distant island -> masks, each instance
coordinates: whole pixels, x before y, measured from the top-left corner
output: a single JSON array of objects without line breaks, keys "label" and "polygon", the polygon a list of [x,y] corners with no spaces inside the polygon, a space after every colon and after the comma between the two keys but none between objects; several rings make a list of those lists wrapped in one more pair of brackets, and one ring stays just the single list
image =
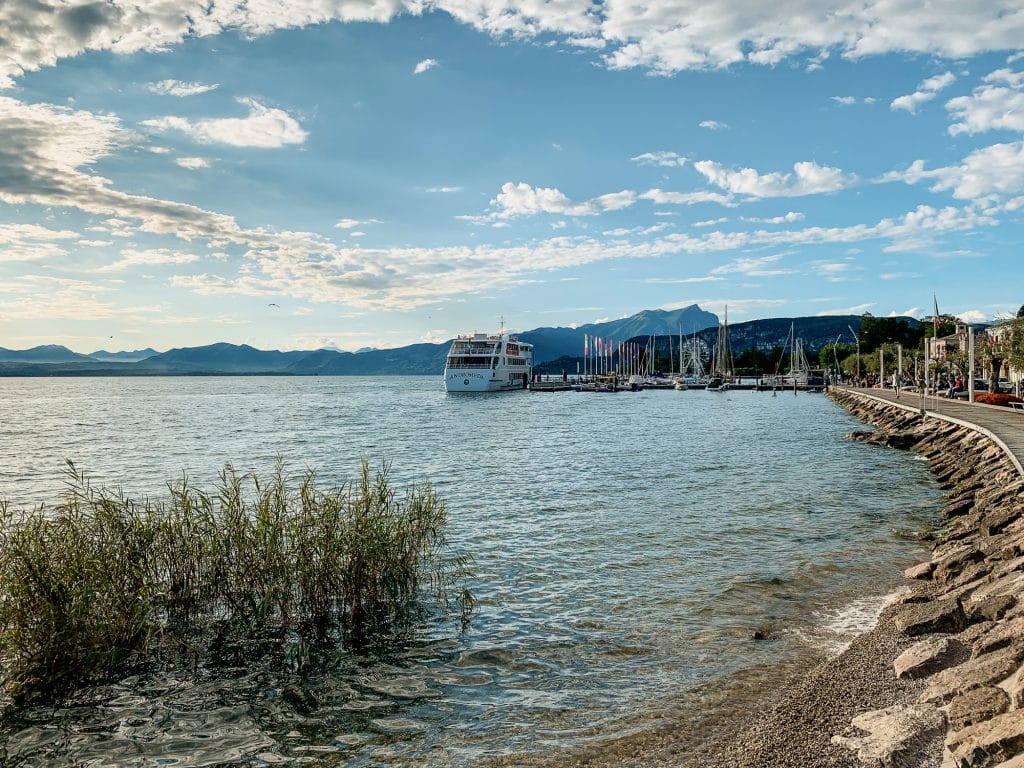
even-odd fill
[{"label": "distant island", "polygon": [[[423,343],[390,349],[369,349],[352,352],[324,349],[309,351],[260,350],[253,347],[222,342],[198,347],[175,348],[161,353],[149,348],[133,351],[111,352],[101,350],[87,355],[76,353],[60,345],[46,345],[24,350],[0,349],[0,376],[107,376],[224,375],[441,375],[449,345],[450,341],[437,344]],[[535,368],[544,372],[575,371],[575,362],[582,358],[584,336],[645,343],[652,338],[667,358],[669,346],[680,335],[696,336],[710,349],[720,318],[695,304],[678,310],[644,310],[628,318],[576,327],[543,327],[515,334],[523,341],[533,344]],[[853,343],[849,329],[859,330],[862,317],[854,315],[753,320],[729,326],[733,353],[755,350],[767,352],[784,346],[792,325],[807,351],[813,353],[840,338]],[[904,318],[916,327],[918,320]]]}]

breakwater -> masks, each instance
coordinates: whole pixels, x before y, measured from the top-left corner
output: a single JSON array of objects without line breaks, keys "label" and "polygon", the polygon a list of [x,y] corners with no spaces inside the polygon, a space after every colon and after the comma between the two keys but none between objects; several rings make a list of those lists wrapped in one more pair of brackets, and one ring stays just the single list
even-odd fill
[{"label": "breakwater", "polygon": [[832,737],[832,745],[848,749],[862,765],[900,766],[947,765],[959,768],[1024,767],[1024,557],[1024,481],[1017,461],[987,430],[921,413],[917,410],[846,390],[834,390],[830,395],[854,415],[876,427],[874,431],[855,432],[851,438],[885,446],[910,449],[926,460],[948,495],[931,558],[905,571],[912,587],[886,617],[904,641],[886,672],[898,681],[906,681],[901,702],[854,716],[848,729]]}]

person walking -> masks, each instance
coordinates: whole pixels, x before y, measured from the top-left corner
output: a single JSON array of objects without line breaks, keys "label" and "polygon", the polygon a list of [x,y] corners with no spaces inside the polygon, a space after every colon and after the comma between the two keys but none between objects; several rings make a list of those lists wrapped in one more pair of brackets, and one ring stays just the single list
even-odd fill
[{"label": "person walking", "polygon": [[900,389],[901,381],[900,376],[898,372],[894,372],[892,375],[892,386],[895,393],[897,400],[900,396]]}]

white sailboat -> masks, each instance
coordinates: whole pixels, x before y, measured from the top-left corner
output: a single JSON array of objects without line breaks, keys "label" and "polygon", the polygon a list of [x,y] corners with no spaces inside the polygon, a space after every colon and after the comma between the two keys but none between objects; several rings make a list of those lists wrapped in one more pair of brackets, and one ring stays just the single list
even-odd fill
[{"label": "white sailboat", "polygon": [[724,314],[724,321],[719,327],[712,360],[710,375],[706,388],[709,391],[725,391],[729,389],[730,381],[734,374],[733,361],[728,332],[728,311],[726,306]]}]

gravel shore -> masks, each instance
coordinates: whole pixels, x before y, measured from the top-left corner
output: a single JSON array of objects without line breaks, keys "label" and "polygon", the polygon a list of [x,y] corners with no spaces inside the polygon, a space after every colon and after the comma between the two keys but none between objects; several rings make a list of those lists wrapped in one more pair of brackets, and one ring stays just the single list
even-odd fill
[{"label": "gravel shore", "polygon": [[[836,657],[794,661],[769,669],[754,670],[734,676],[718,690],[696,692],[692,705],[706,713],[696,717],[677,712],[654,713],[659,723],[635,724],[635,732],[595,746],[524,759],[521,755],[486,763],[495,766],[527,766],[539,768],[858,768],[853,751],[831,744],[832,735],[854,735],[850,722],[857,714],[894,705],[914,703],[924,687],[923,681],[896,680],[891,662],[914,641],[896,631],[892,617],[896,606],[885,608],[874,628],[856,639]],[[916,768],[938,768],[941,762],[942,740],[936,737],[912,764]]]},{"label": "gravel shore", "polygon": [[[893,607],[884,612],[873,630],[858,638],[840,655],[825,661],[783,691],[762,710],[752,716],[746,727],[733,737],[712,741],[690,758],[664,763],[652,762],[648,765],[703,766],[707,768],[750,768],[770,766],[774,768],[856,768],[857,764],[853,751],[831,744],[832,735],[854,735],[849,721],[857,714],[898,704],[913,704],[925,686],[922,681],[898,681],[893,674],[892,661],[913,642],[897,631],[892,622]],[[913,765],[922,768],[936,768],[941,764],[942,740],[938,736],[915,757]]]}]

